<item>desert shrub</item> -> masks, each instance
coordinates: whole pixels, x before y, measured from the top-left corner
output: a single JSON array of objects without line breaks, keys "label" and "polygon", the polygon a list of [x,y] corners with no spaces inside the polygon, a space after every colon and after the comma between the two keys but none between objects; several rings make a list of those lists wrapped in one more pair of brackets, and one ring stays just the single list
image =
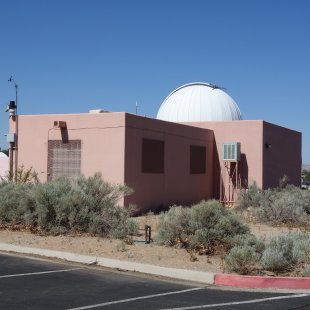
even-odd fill
[{"label": "desert shrub", "polygon": [[124,239],[128,236],[136,235],[138,232],[138,228],[139,230],[138,224],[134,219],[130,218],[130,217],[133,212],[129,207],[129,209],[121,208],[118,207],[117,214],[117,216],[114,212],[113,221],[111,221],[111,230],[110,230],[108,235],[113,238]]},{"label": "desert shrub", "polygon": [[92,177],[87,178],[83,177],[78,178],[73,184],[74,195],[71,195],[71,202],[73,202],[73,206],[71,206],[71,212],[69,216],[70,220],[69,222],[72,227],[79,228],[79,230],[86,231],[104,236],[109,236],[118,238],[122,238],[128,235],[137,233],[138,228],[136,222],[129,218],[133,211],[133,208],[123,208],[117,205],[121,197],[131,194],[133,190],[125,185],[115,185],[103,181],[101,174],[97,173]]},{"label": "desert shrub", "polygon": [[39,182],[38,175],[36,171],[34,171],[32,167],[28,168],[26,168],[22,165],[17,168],[17,170],[12,172],[8,172],[6,176],[2,177],[0,177],[0,180],[12,182],[14,182],[17,184],[38,184]]},{"label": "desert shrub", "polygon": [[60,178],[48,183],[40,184],[36,187],[34,193],[36,208],[37,224],[43,230],[49,230],[53,227],[62,226],[66,226],[64,221],[67,216],[63,214],[67,209],[61,207],[61,199],[65,197],[69,194],[71,190],[71,186],[69,180],[64,178]]},{"label": "desert shrub", "polygon": [[302,232],[298,233],[293,234],[294,243],[293,250],[293,255],[294,259],[298,262],[296,263],[304,265],[306,264],[310,264],[310,233]]},{"label": "desert shrub", "polygon": [[298,187],[292,185],[288,185],[282,192],[287,193],[291,198],[294,201],[295,205],[296,206],[303,209],[306,213],[310,213],[310,191],[308,190],[304,190]]},{"label": "desert shrub", "polygon": [[23,165],[17,168],[16,175],[13,176],[15,183],[20,184],[30,184],[28,183],[38,184],[39,182],[38,176],[37,172],[32,169],[32,167],[26,169]]},{"label": "desert shrub", "polygon": [[98,173],[91,177],[87,178],[82,176],[75,180],[70,181],[62,178],[54,180],[49,183],[38,185],[36,192],[36,202],[37,222],[42,230],[53,232],[64,232],[70,230],[82,232],[88,232],[104,236],[109,236],[122,238],[137,231],[137,228],[130,218],[130,210],[121,207],[117,205],[118,201],[121,197],[130,193],[131,189],[123,185],[114,185],[106,182],[101,178],[101,174]]},{"label": "desert shrub", "polygon": [[209,201],[204,201],[199,204],[192,207],[189,211],[190,216],[189,219],[189,226],[193,235],[191,239],[191,247],[198,250],[203,250],[207,253],[212,253],[219,245],[227,249],[231,247],[233,238],[236,235],[249,233],[249,229],[246,225],[242,224],[234,213],[221,205],[218,201],[211,200]]},{"label": "desert shrub", "polygon": [[225,258],[225,266],[227,270],[231,272],[235,272],[242,275],[251,274],[257,267],[260,257],[259,255],[252,246],[248,245],[243,245],[239,246],[239,245],[232,248],[229,253]]},{"label": "desert shrub", "polygon": [[24,224],[26,225],[31,224],[32,220],[33,220],[31,215],[34,210],[34,201],[32,195],[32,186],[29,184],[17,184],[10,182],[4,181],[0,183],[0,218],[1,222],[13,225],[16,224]]},{"label": "desert shrub", "polygon": [[283,272],[288,270],[292,270],[296,262],[296,257],[293,256],[293,248],[294,242],[291,234],[284,236],[278,236],[273,238],[267,243],[266,248],[262,256],[261,263],[264,269],[269,270],[275,272]]},{"label": "desert shrub", "polygon": [[73,184],[73,188],[77,191],[82,193],[87,198],[87,202],[91,210],[96,211],[100,210],[104,205],[107,209],[110,207],[114,207],[122,197],[132,194],[133,190],[126,185],[116,184],[112,184],[104,181],[100,173],[96,173],[93,177],[86,178],[83,176],[79,177]]},{"label": "desert shrub", "polygon": [[273,191],[271,190],[265,191],[265,198],[262,202],[261,207],[255,210],[255,214],[259,221],[264,222],[270,222],[274,224],[286,223],[287,224],[304,224],[306,212],[304,206],[304,199],[300,197],[297,191],[293,188],[289,188],[279,191]]},{"label": "desert shrub", "polygon": [[303,208],[307,214],[310,214],[310,190],[301,190],[301,195],[299,196],[302,200],[302,204]]},{"label": "desert shrub", "polygon": [[255,235],[248,233],[246,234],[236,235],[233,239],[233,246],[237,246],[241,247],[245,246],[249,246],[253,248],[257,254],[261,256],[261,255],[265,249],[265,243],[261,240],[257,239]]},{"label": "desert shrub", "polygon": [[179,245],[184,247],[188,247],[201,253],[211,254],[220,248],[226,250],[232,246],[234,236],[238,234],[245,234],[249,232],[249,228],[240,222],[236,216],[229,210],[225,208],[218,202],[214,200],[204,201],[190,208],[177,207],[175,206],[168,211],[160,215],[158,230],[157,241],[162,244],[171,245]]},{"label": "desert shrub", "polygon": [[305,224],[306,213],[310,213],[310,191],[305,191],[293,185],[287,185],[283,180],[282,188],[270,189],[261,191],[255,184],[249,187],[249,191],[243,191],[238,195],[237,204],[237,210],[242,211],[246,210],[251,213],[249,214],[260,222],[276,224],[301,225]]},{"label": "desert shrub", "polygon": [[242,190],[238,195],[236,205],[236,209],[239,210],[245,210],[251,208],[255,208],[260,206],[262,199],[262,189],[261,191],[255,182],[246,190]]},{"label": "desert shrub", "polygon": [[282,236],[278,236],[273,238],[267,243],[266,248],[262,256],[261,263],[264,269],[279,273],[287,271],[293,270],[310,262],[310,252],[309,248],[310,242],[310,233],[293,233]]},{"label": "desert shrub", "polygon": [[288,176],[284,174],[279,180],[279,186],[280,190],[282,187],[282,189],[287,187],[288,186],[290,182],[290,178]]},{"label": "desert shrub", "polygon": [[305,277],[310,277],[310,265],[308,264],[306,265],[305,265],[302,271],[302,276]]},{"label": "desert shrub", "polygon": [[114,185],[103,181],[100,174],[96,174],[88,179],[82,176],[75,180],[70,180],[63,178],[56,179],[48,183],[41,184],[21,183],[15,183],[6,181],[0,182],[0,219],[2,223],[14,224],[15,223],[37,226],[38,229],[49,234],[62,234],[69,231],[88,232],[104,236],[109,236],[119,238],[124,238],[131,234],[136,233],[138,228],[136,222],[130,218],[132,208],[123,208],[118,205],[119,200],[122,196],[130,194],[132,190],[126,186],[122,185]]},{"label": "desert shrub", "polygon": [[191,233],[189,226],[189,214],[188,209],[180,206],[172,206],[169,210],[160,214],[157,238],[156,239],[159,244],[163,244],[167,245],[172,246],[179,244],[181,245],[186,244],[188,237]]}]

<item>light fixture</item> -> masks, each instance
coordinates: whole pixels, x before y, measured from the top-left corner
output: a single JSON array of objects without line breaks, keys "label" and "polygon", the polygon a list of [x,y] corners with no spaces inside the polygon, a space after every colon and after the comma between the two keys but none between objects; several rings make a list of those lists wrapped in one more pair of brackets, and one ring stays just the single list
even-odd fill
[{"label": "light fixture", "polygon": [[6,112],[9,112],[9,116],[14,116],[16,112],[16,107],[17,109],[15,101],[10,101],[8,105],[7,106]]}]

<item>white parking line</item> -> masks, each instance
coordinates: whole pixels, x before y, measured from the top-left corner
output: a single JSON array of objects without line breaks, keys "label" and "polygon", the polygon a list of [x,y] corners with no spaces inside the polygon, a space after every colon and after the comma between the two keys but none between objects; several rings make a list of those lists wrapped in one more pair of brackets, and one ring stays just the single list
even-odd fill
[{"label": "white parking line", "polygon": [[91,305],[68,309],[69,310],[80,310],[89,309],[106,306],[110,305],[124,303],[139,300],[152,298],[157,297],[166,296],[168,295],[179,294],[194,291],[204,289],[202,288],[191,288],[193,289],[189,289],[178,291],[176,291],[164,293],[159,294],[149,295],[138,297],[120,300],[113,301],[104,303]]},{"label": "white parking line", "polygon": [[83,268],[73,268],[71,269],[56,270],[50,271],[37,272],[31,273],[15,274],[10,275],[6,275],[0,276],[0,278],[4,278],[17,277],[25,276],[38,275],[43,274],[56,273],[72,271],[81,269]]},{"label": "white parking line", "polygon": [[245,301],[233,302],[224,303],[216,304],[211,304],[196,306],[187,307],[173,308],[161,309],[164,310],[182,310],[199,309],[228,306],[235,305],[248,304],[255,303],[259,303],[267,301],[277,300],[288,299],[305,297],[310,296],[309,294],[299,294],[295,295],[288,295],[272,297],[259,299],[249,300]]}]

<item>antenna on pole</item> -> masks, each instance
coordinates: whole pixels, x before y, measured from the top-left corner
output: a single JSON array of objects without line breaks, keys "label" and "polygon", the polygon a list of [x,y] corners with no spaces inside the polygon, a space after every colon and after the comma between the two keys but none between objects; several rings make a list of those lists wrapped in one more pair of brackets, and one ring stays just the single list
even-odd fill
[{"label": "antenna on pole", "polygon": [[136,100],[135,111],[136,115],[138,115],[138,102]]},{"label": "antenna on pole", "polygon": [[17,116],[18,99],[18,86],[14,79],[13,78],[12,74],[8,80],[8,82],[12,82],[14,84],[15,90],[15,101],[16,109],[15,107],[16,113]]}]

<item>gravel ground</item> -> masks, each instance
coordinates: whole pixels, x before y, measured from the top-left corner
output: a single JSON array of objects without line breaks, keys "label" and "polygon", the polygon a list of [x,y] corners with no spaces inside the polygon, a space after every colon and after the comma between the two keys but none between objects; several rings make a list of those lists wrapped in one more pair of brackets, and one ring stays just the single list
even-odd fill
[{"label": "gravel ground", "polygon": [[[147,244],[143,241],[145,232],[141,231],[141,237],[134,237],[134,245],[129,245],[120,240],[105,239],[88,235],[45,236],[36,235],[26,231],[14,231],[3,229],[0,232],[0,242],[30,247],[41,248],[95,256],[100,257],[112,258],[129,261],[145,263],[166,267],[172,267],[218,273],[223,272],[223,265],[222,258],[218,256],[191,255],[184,249],[180,249],[156,245],[155,243]],[[272,227],[260,224],[250,224],[251,231],[258,237],[266,240],[272,236],[289,232],[290,229],[283,227]],[[156,235],[158,216],[151,215],[148,215],[137,218],[142,229],[146,224],[152,226],[152,234]]]}]

